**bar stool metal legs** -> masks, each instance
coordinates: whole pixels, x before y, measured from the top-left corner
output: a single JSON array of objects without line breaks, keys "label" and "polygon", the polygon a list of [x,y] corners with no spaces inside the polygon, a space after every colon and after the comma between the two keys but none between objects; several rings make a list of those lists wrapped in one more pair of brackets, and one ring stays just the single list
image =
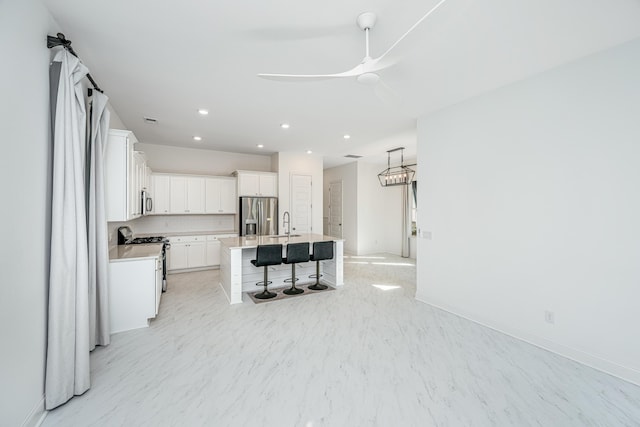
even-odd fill
[{"label": "bar stool metal legs", "polygon": [[295,263],[308,262],[310,258],[309,251],[309,245],[308,241],[303,243],[291,243],[287,245],[287,257],[282,259],[282,263],[291,264],[292,268],[292,275],[291,279],[285,279],[285,282],[291,281],[291,288],[284,290],[283,292],[288,295],[296,295],[304,292],[304,290],[296,287],[295,284],[298,279],[295,274]]},{"label": "bar stool metal legs", "polygon": [[263,282],[258,282],[257,285],[264,284],[264,289],[261,293],[254,295],[255,298],[260,299],[268,299],[273,298],[277,296],[277,294],[268,290],[268,284],[271,284],[272,282],[268,280],[268,266],[264,266],[264,278]]},{"label": "bar stool metal legs", "polygon": [[333,259],[334,255],[333,246],[334,248],[334,241],[329,241],[327,242],[313,242],[313,253],[310,258],[311,260],[316,262],[316,274],[308,276],[311,278],[316,278],[316,283],[308,287],[309,289],[316,290],[324,290],[329,287],[320,283],[320,277],[322,276],[320,273],[320,261]]}]

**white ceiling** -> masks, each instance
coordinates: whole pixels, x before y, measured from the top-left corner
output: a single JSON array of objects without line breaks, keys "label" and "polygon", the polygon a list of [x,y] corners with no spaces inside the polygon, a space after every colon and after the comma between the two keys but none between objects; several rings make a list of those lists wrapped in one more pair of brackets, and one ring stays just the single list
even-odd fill
[{"label": "white ceiling", "polygon": [[[406,145],[408,158],[415,153],[415,118],[553,67],[640,36],[640,0],[449,0],[393,51],[400,63],[379,73],[385,82],[400,95],[401,104],[385,103],[376,97],[372,89],[351,79],[303,83],[284,83],[257,78],[256,73],[331,73],[345,71],[358,64],[364,55],[364,33],[355,26],[355,16],[364,11],[376,11],[379,19],[371,34],[372,56],[380,55],[438,0],[326,0],[320,3],[296,0],[184,0],[166,3],[155,0],[44,0],[55,19],[108,97],[119,116],[141,142],[257,154],[310,150],[325,157],[325,166],[345,163],[344,154],[362,154],[367,159],[386,160],[385,150]],[[157,125],[143,123],[143,116],[158,118]],[[205,118],[196,113],[200,107],[211,112]],[[292,124],[285,132],[279,126],[283,121]],[[204,140],[196,144],[191,136],[200,135]],[[353,137],[344,141],[345,132]]]}]

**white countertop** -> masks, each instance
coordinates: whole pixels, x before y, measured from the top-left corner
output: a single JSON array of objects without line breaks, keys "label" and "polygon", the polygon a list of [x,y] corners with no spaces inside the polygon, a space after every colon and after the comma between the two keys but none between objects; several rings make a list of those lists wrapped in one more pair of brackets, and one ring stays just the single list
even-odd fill
[{"label": "white countertop", "polygon": [[155,243],[151,244],[118,245],[110,250],[109,257],[110,262],[126,261],[134,259],[155,258],[161,255],[163,243]]},{"label": "white countertop", "polygon": [[311,245],[313,242],[326,241],[343,241],[343,239],[317,234],[303,234],[298,237],[282,237],[276,238],[272,236],[248,236],[228,238],[219,239],[222,245],[234,249],[242,248],[241,249],[255,248],[259,245],[274,244],[281,244],[286,245],[290,243],[300,243],[309,242]]}]

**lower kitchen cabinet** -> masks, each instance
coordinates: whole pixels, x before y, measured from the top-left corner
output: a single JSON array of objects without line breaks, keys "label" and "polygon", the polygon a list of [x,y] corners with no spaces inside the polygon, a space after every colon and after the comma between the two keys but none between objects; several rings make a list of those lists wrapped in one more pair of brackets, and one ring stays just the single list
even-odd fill
[{"label": "lower kitchen cabinet", "polygon": [[171,246],[169,251],[168,264],[168,270],[172,270],[188,268],[188,243],[175,243],[171,242]]},{"label": "lower kitchen cabinet", "polygon": [[158,257],[124,260],[109,263],[109,297],[110,329],[111,333],[115,333],[148,326],[148,320],[157,316],[162,292],[162,259],[160,255]]},{"label": "lower kitchen cabinet", "polygon": [[219,241],[216,236],[207,236],[206,248],[207,264],[214,266],[220,265],[220,251],[221,245]]},{"label": "lower kitchen cabinet", "polygon": [[177,270],[207,267],[215,267],[220,265],[220,243],[218,239],[229,237],[236,237],[238,234],[227,234],[223,235],[212,235],[184,236],[170,237],[171,248],[168,253],[168,270]]},{"label": "lower kitchen cabinet", "polygon": [[189,243],[188,248],[187,254],[188,262],[188,267],[191,268],[203,267],[207,265],[206,258],[206,244],[203,240],[198,242],[193,242]]},{"label": "lower kitchen cabinet", "polygon": [[171,245],[169,252],[168,263],[168,270],[175,270],[193,268],[198,268],[207,266],[206,249],[206,236],[181,236],[169,238]]}]

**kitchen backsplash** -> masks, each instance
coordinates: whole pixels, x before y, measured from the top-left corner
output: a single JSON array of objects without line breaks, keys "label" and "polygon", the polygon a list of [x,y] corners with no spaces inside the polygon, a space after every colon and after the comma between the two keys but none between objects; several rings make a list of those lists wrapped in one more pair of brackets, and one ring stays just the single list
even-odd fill
[{"label": "kitchen backsplash", "polygon": [[184,232],[219,231],[232,231],[236,229],[235,219],[235,215],[151,215],[126,222],[108,222],[109,247],[117,246],[117,230],[119,226],[127,225],[132,229],[134,236],[138,234],[151,234],[162,235],[167,233]]}]

